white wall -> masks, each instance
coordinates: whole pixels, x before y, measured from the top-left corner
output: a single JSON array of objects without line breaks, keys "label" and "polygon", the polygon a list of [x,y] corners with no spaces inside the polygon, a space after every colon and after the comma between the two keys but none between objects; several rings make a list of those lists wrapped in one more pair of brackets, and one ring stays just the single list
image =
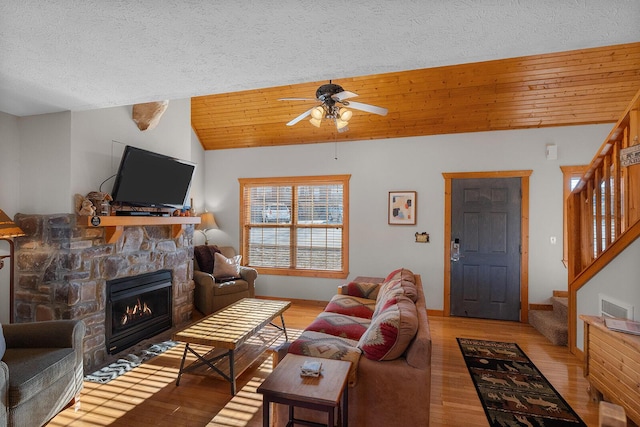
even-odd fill
[{"label": "white wall", "polygon": [[[18,188],[20,168],[19,145],[19,129],[18,118],[8,114],[0,112],[0,156],[0,207],[11,219],[18,212],[19,204],[19,188]],[[0,270],[0,323],[8,323],[9,319],[9,294],[10,268],[8,264],[9,260],[5,260],[5,267]],[[9,243],[0,240],[0,255],[9,255]]]},{"label": "white wall", "polygon": [[73,195],[77,193],[84,195],[91,191],[97,191],[103,181],[107,180],[102,187],[103,191],[110,192],[114,179],[106,180],[116,173],[124,146],[130,145],[191,161],[192,150],[190,118],[190,100],[172,100],[156,128],[142,132],[133,121],[131,115],[132,106],[127,106],[76,112],[67,112],[19,118],[19,158],[21,162],[19,177],[20,197],[19,206],[20,212],[44,214],[73,212]]},{"label": "white wall", "polygon": [[[140,131],[132,118],[132,106],[127,106],[77,112],[72,113],[71,155],[72,173],[69,204],[72,202],[72,196],[77,193],[84,195],[91,191],[98,191],[101,183],[116,174],[124,147],[129,145],[186,160],[191,160],[192,153],[190,115],[190,99],[171,100],[157,126],[153,130]],[[102,191],[110,192],[115,179],[110,179],[102,185]]]},{"label": "white wall", "polygon": [[0,189],[0,208],[11,217],[17,212],[19,197],[18,178],[20,161],[19,160],[19,125],[17,117],[4,113],[0,112],[0,154]]},{"label": "white wall", "polygon": [[[0,157],[0,208],[12,218],[16,213],[23,212],[53,213],[66,211],[66,197],[70,180],[70,168],[69,144],[70,126],[69,113],[59,113],[19,118],[0,112],[0,149],[2,153]],[[10,268],[6,259],[6,266],[0,272],[0,322],[8,322],[10,310],[8,303],[9,297]],[[9,254],[9,244],[0,240],[0,254]]]},{"label": "white wall", "polygon": [[19,186],[20,195],[19,208],[22,213],[52,214],[66,212],[73,212],[70,208],[72,204],[69,195],[72,168],[70,139],[71,131],[71,113],[65,112],[19,118],[19,133],[20,161]]},{"label": "white wall", "polygon": [[191,156],[190,160],[197,163],[197,167],[191,186],[190,192],[193,203],[193,207],[197,214],[204,211],[204,203],[205,173],[206,167],[204,150],[193,130],[191,130],[190,134],[191,152]]},{"label": "white wall", "polygon": [[[215,213],[218,224],[234,247],[239,248],[239,190],[238,177],[260,177],[350,173],[350,280],[358,275],[383,276],[395,268],[403,266],[421,274],[429,309],[443,309],[444,205],[444,187],[443,172],[454,172],[531,169],[530,196],[529,298],[532,303],[545,303],[555,289],[566,289],[567,272],[562,263],[562,195],[563,179],[560,165],[588,164],[611,129],[611,125],[595,125],[406,138],[327,144],[207,151],[206,155],[206,205]],[[258,278],[257,291],[258,295],[327,300],[335,293],[337,280],[263,275]],[[388,190],[417,190],[417,226],[391,226],[387,224],[387,206]],[[545,145],[552,142],[558,146],[558,160],[545,160]],[[414,232],[430,233],[431,244],[419,244],[414,241]],[[557,236],[557,245],[550,245],[550,236]]]},{"label": "white wall", "polygon": [[580,314],[599,316],[599,293],[619,301],[634,306],[634,320],[640,320],[640,262],[640,240],[636,240],[594,277],[582,288],[577,292],[577,314],[576,323],[577,327],[576,342],[578,348],[584,350],[584,322],[578,318]]}]

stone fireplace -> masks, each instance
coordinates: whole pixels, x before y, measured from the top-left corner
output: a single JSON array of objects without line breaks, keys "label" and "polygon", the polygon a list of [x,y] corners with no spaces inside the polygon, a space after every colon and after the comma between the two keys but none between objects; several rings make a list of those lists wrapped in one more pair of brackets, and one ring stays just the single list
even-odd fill
[{"label": "stone fireplace", "polygon": [[115,243],[107,243],[105,237],[105,227],[88,227],[86,218],[70,214],[39,215],[17,214],[14,219],[27,235],[15,239],[15,306],[10,308],[14,311],[15,322],[26,322],[59,319],[82,319],[88,328],[84,343],[85,372],[91,372],[104,363],[109,352],[106,339],[107,282],[167,270],[171,275],[170,323],[174,326],[190,322],[193,306],[193,225],[185,225],[183,232],[175,237],[175,226],[165,225],[127,226]]}]

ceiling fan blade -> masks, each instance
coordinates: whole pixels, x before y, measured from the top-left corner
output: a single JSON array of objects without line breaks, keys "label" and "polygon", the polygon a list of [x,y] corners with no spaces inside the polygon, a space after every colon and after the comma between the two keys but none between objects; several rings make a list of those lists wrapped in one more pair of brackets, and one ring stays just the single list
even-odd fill
[{"label": "ceiling fan blade", "polygon": [[357,94],[349,91],[343,91],[332,95],[332,97],[331,98],[339,102],[343,100],[359,96]]},{"label": "ceiling fan blade", "polygon": [[288,126],[292,126],[294,125],[308,116],[309,116],[313,108],[312,108],[303,113],[286,124]]},{"label": "ceiling fan blade", "polygon": [[277,100],[282,101],[312,101],[317,102],[318,100],[314,98],[313,99],[309,98],[280,98]]},{"label": "ceiling fan blade", "polygon": [[355,109],[383,116],[387,115],[388,109],[377,106],[350,101],[351,102],[345,103],[345,106]]}]

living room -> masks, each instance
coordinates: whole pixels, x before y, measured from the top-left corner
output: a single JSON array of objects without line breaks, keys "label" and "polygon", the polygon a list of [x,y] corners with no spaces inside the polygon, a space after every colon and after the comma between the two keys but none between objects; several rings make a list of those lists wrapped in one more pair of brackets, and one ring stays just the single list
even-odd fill
[{"label": "living room", "polygon": [[[115,173],[123,146],[127,144],[196,162],[198,166],[191,193],[196,212],[213,211],[220,230],[210,232],[209,239],[216,243],[238,247],[240,238],[238,178],[344,174],[350,174],[350,228],[349,279],[359,275],[382,276],[402,265],[421,275],[428,309],[434,316],[443,312],[445,299],[443,262],[446,237],[443,231],[445,221],[443,172],[530,170],[529,302],[543,304],[556,289],[566,289],[567,272],[562,263],[563,209],[563,176],[559,166],[588,164],[611,129],[612,124],[543,128],[523,130],[424,136],[410,138],[205,151],[192,130],[190,99],[187,94],[169,99],[169,106],[155,129],[141,133],[131,118],[131,103],[111,107],[22,116],[0,113],[0,138],[3,155],[0,161],[2,184],[0,207],[12,217],[19,213],[43,215],[74,212],[73,194],[98,190],[103,182]],[[585,313],[598,314],[593,296],[605,289],[610,296],[637,306],[640,302],[640,294],[632,279],[639,274],[637,262],[640,244],[636,243],[625,251],[624,260],[616,261],[606,269],[581,303]],[[302,277],[261,275],[257,291],[260,296],[326,301],[335,293],[337,280]],[[390,226],[387,221],[388,191],[410,190],[418,193],[417,222],[415,226]],[[2,301],[8,301],[9,271],[1,269]],[[556,160],[546,159],[545,147],[553,143],[559,152]],[[415,232],[427,232],[431,236],[429,244],[416,244]],[[4,323],[9,317],[9,307],[4,303],[0,309],[0,320]],[[202,235],[194,233],[194,243],[203,243]],[[607,286],[612,281],[621,285],[613,290]],[[552,236],[559,238],[556,245],[549,243]],[[107,181],[103,188],[110,188],[111,182]]]}]

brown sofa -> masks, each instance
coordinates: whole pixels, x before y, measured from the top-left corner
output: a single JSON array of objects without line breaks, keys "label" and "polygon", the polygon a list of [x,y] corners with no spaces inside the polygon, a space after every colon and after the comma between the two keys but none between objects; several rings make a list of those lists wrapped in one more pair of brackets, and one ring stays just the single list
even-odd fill
[{"label": "brown sofa", "polygon": [[[289,353],[352,361],[352,370],[349,375],[349,402],[348,415],[350,426],[429,426],[429,415],[431,376],[431,339],[423,290],[420,276],[406,269],[393,271],[387,278],[366,278],[365,283],[359,278],[346,285],[342,285],[325,309],[298,339],[281,347],[278,352],[278,359]],[[326,423],[326,413],[296,408],[296,417]],[[284,426],[288,418],[287,406],[276,404],[274,408],[274,426]]]},{"label": "brown sofa", "polygon": [[234,248],[229,246],[203,245],[194,247],[194,280],[195,284],[194,297],[194,305],[202,314],[207,315],[217,311],[243,298],[253,298],[255,294],[255,281],[257,277],[257,271],[252,268],[239,265],[235,277],[218,275],[216,279],[215,252],[219,253],[229,260],[235,259],[236,255]]}]

